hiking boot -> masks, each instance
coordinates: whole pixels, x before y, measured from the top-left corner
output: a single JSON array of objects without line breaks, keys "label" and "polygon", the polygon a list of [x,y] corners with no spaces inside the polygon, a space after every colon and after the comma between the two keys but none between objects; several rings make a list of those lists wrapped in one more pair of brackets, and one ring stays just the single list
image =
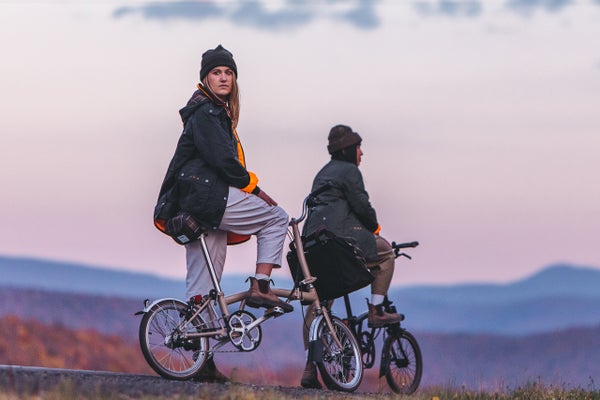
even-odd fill
[{"label": "hiking boot", "polygon": [[367,318],[368,322],[368,327],[373,328],[381,327],[388,324],[398,323],[404,319],[402,315],[394,312],[390,313],[385,311],[383,304],[375,305],[368,303],[368,314]]},{"label": "hiking boot", "polygon": [[314,362],[307,361],[301,380],[301,386],[305,388],[309,388],[320,389],[323,387],[322,386],[318,379],[318,375],[316,367]]},{"label": "hiking boot", "polygon": [[218,370],[215,364],[213,357],[211,357],[206,360],[204,364],[195,377],[193,378],[195,381],[207,383],[225,383],[230,382],[230,379]]},{"label": "hiking boot", "polygon": [[251,307],[257,308],[264,307],[266,308],[281,307],[284,312],[290,312],[294,310],[292,305],[281,300],[271,291],[269,280],[258,280],[253,277],[250,277],[250,288],[248,292],[248,296],[246,300],[246,304]]}]

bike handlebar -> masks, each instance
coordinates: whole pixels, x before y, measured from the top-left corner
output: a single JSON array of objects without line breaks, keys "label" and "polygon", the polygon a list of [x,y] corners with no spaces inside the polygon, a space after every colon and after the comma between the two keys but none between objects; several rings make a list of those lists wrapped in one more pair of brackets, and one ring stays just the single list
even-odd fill
[{"label": "bike handlebar", "polygon": [[413,248],[418,246],[420,242],[416,241],[412,241],[414,242],[409,242],[398,244],[396,242],[392,242],[392,247],[394,252],[395,258],[397,258],[401,256],[403,256],[409,259],[412,259],[412,257],[405,253],[401,252],[400,253],[400,249],[405,248]]},{"label": "bike handlebar", "polygon": [[322,186],[316,189],[312,192],[305,198],[303,202],[302,213],[300,217],[293,219],[296,223],[299,223],[305,219],[307,214],[307,207],[310,206],[310,202],[314,200],[317,196],[330,188],[332,186],[328,183],[327,183]]},{"label": "bike handlebar", "polygon": [[414,242],[410,242],[398,244],[394,242],[392,242],[392,246],[394,249],[409,248],[413,248],[418,246],[420,242],[416,241],[412,241]]}]

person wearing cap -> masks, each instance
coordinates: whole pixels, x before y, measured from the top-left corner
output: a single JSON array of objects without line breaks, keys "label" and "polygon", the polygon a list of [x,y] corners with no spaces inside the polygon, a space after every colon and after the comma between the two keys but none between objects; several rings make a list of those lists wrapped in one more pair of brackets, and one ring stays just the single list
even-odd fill
[{"label": "person wearing cap", "polygon": [[[362,252],[367,262],[367,266],[375,278],[371,285],[371,300],[368,304],[368,327],[380,327],[386,324],[401,322],[402,317],[399,313],[385,311],[385,302],[394,272],[394,252],[389,242],[379,235],[381,228],[378,222],[375,211],[370,202],[359,167],[363,153],[361,149],[362,138],[347,125],[335,125],[329,132],[327,149],[332,159],[318,172],[313,181],[312,190],[313,191],[327,184],[331,187],[318,196],[314,205],[310,208],[303,229],[304,237],[324,228],[341,237],[350,238]],[[316,368],[313,362],[308,360],[301,380],[301,386],[309,388],[320,388]],[[303,332],[305,347],[307,347],[308,328],[314,317],[314,312],[310,308],[307,310]]]},{"label": "person wearing cap", "polygon": [[[254,277],[250,277],[250,287],[246,301],[247,306],[271,308],[277,306],[290,313],[294,307],[280,299],[270,290],[271,269],[280,267],[289,218],[285,211],[263,190],[259,188],[257,175],[247,169],[246,158],[236,130],[240,111],[239,91],[237,82],[238,70],[231,52],[220,45],[203,53],[200,72],[200,81],[196,90],[180,113],[184,127],[159,194],[159,204],[174,204],[177,213],[186,212],[207,230],[206,241],[219,281],[223,274],[227,245],[243,242],[253,235],[257,235],[257,257]],[[185,244],[187,268],[186,285],[188,298],[193,299],[198,295],[207,295],[213,287],[200,242],[196,240]],[[198,376],[199,380],[223,382],[228,380],[216,367],[211,356],[206,362]],[[162,230],[169,224],[164,222],[170,215],[157,219],[155,209],[155,225]]]}]

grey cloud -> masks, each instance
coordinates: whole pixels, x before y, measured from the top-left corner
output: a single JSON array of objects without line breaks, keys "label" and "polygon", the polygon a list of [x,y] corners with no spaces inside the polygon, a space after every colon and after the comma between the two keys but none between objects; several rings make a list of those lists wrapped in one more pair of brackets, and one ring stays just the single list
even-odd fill
[{"label": "grey cloud", "polygon": [[455,1],[449,0],[440,0],[438,1],[417,1],[413,3],[415,10],[421,15],[425,16],[442,15],[452,17],[476,17],[480,15],[484,9],[481,1],[471,0],[472,1],[456,0]]},{"label": "grey cloud", "polygon": [[313,12],[300,4],[296,3],[292,3],[287,7],[278,11],[270,12],[259,2],[245,2],[237,7],[230,15],[231,19],[237,23],[258,28],[274,30],[294,28],[309,23],[315,16]]},{"label": "grey cloud", "polygon": [[340,19],[344,20],[352,24],[357,27],[365,29],[370,29],[377,28],[380,24],[380,20],[377,15],[373,6],[373,2],[369,0],[363,0],[359,2],[357,7],[346,12],[340,15]]},{"label": "grey cloud", "polygon": [[538,10],[543,10],[549,12],[557,12],[562,10],[569,5],[573,4],[573,0],[508,0],[507,3],[507,7],[512,10],[522,15],[527,16]]},{"label": "grey cloud", "polygon": [[[377,9],[378,0],[286,0],[278,10],[271,10],[264,5],[270,0],[255,0],[218,2],[211,0],[168,2],[162,1],[143,3],[118,8],[114,10],[113,17],[120,18],[136,14],[142,15],[145,19],[166,20],[178,19],[192,21],[212,20],[217,19],[228,20],[234,23],[259,29],[275,31],[301,28],[320,18],[328,18],[363,30],[376,29],[382,24]],[[441,16],[457,18],[478,17],[484,12],[485,0],[415,0],[410,3],[415,11],[422,16]],[[575,3],[575,0],[504,0],[503,4],[507,10],[526,17],[538,11],[558,12]],[[591,0],[593,5],[600,5],[600,0]]]},{"label": "grey cloud", "polygon": [[[297,28],[308,24],[319,17],[326,16],[349,24],[359,29],[374,29],[381,25],[376,13],[375,6],[377,2],[370,0],[339,0],[315,1],[287,0],[279,10],[271,11],[264,6],[266,0],[240,1],[234,1],[223,3],[208,0],[204,1],[152,2],[133,6],[126,6],[115,9],[112,17],[119,18],[125,17],[135,14],[141,14],[144,18],[162,20],[181,19],[198,21],[210,19],[225,19],[237,24],[268,30],[280,30]],[[339,12],[334,9],[338,4],[349,8],[344,12]],[[321,13],[322,9],[326,13]]]},{"label": "grey cloud", "polygon": [[[428,16],[441,15],[449,17],[476,17],[482,15],[485,2],[480,0],[417,0],[412,3],[417,13],[423,16]],[[575,4],[575,0],[505,0],[504,5],[508,10],[522,16],[529,16],[538,11],[553,12],[559,12],[570,6]],[[600,5],[600,0],[592,0],[593,4]]]},{"label": "grey cloud", "polygon": [[144,18],[151,19],[178,19],[199,20],[223,17],[225,13],[222,8],[211,2],[190,2],[183,1],[179,2],[173,2],[165,3],[155,2],[146,4],[141,6],[131,7],[120,7],[113,12],[114,18],[120,18],[132,14],[140,13]]}]

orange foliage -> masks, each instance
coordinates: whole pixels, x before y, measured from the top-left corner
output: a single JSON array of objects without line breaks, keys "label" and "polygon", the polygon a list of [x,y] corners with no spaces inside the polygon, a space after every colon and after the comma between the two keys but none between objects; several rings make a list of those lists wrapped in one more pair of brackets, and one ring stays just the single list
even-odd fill
[{"label": "orange foliage", "polygon": [[[57,368],[91,370],[155,375],[144,359],[139,346],[126,341],[115,335],[104,335],[92,330],[72,330],[55,324],[51,325],[32,320],[22,320],[16,316],[7,316],[0,319],[0,364]],[[251,368],[219,362],[219,368],[234,381],[242,383],[277,385],[291,387],[299,385],[303,367],[292,366],[273,368],[268,365],[255,365]],[[388,391],[384,381],[377,378],[376,371],[367,371],[360,389]]]},{"label": "orange foliage", "polygon": [[76,331],[56,325],[48,325],[33,321],[25,321],[15,316],[8,316],[0,319],[0,364],[4,364],[58,368],[93,370],[134,373],[153,373],[144,360],[139,347],[126,342],[117,336],[104,335],[92,330],[82,330]]}]

